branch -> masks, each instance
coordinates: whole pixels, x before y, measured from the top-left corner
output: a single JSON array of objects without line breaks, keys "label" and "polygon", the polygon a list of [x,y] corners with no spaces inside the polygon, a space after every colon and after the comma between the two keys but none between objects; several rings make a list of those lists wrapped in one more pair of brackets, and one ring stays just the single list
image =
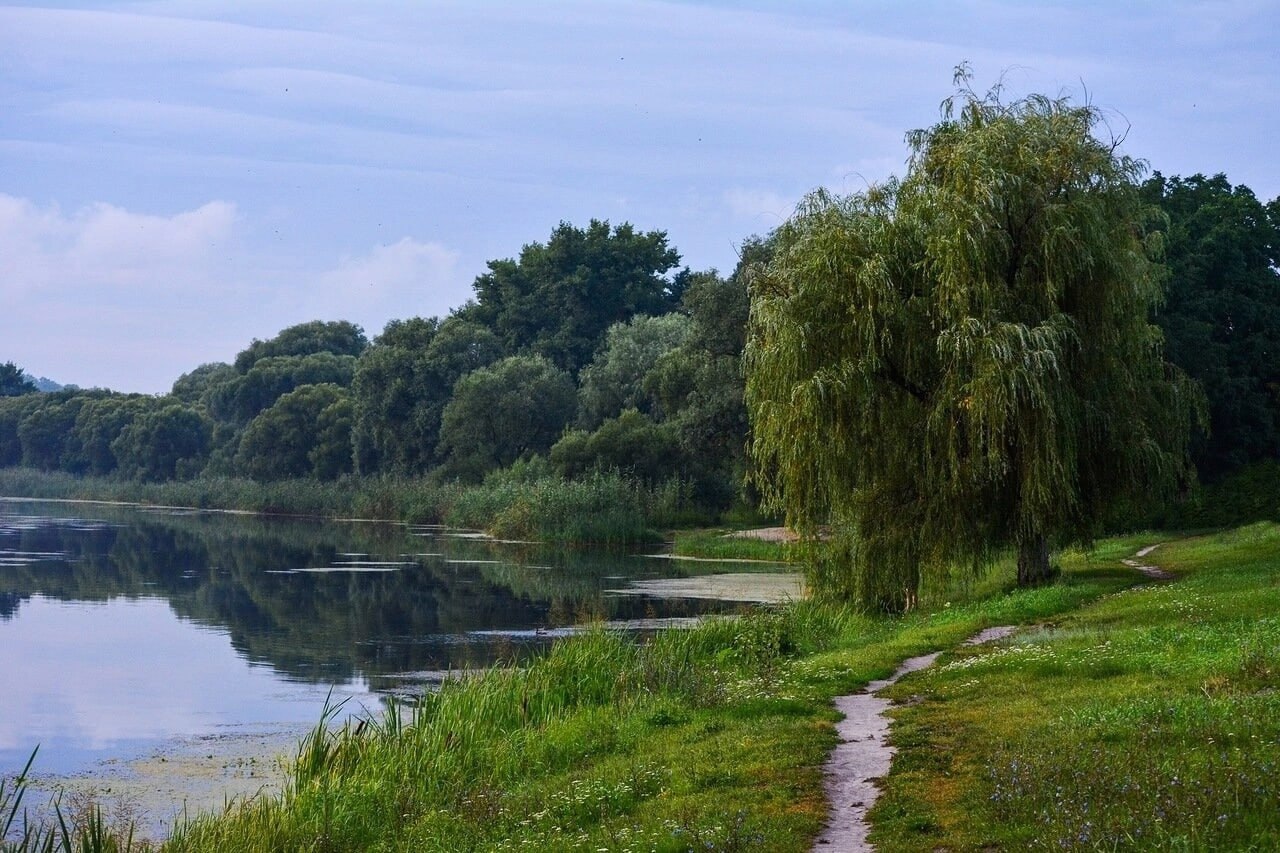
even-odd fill
[{"label": "branch", "polygon": [[928,402],[928,396],[925,390],[907,378],[903,372],[894,364],[886,358],[880,359],[885,368],[882,372],[889,381],[911,395],[919,402],[923,404]]}]

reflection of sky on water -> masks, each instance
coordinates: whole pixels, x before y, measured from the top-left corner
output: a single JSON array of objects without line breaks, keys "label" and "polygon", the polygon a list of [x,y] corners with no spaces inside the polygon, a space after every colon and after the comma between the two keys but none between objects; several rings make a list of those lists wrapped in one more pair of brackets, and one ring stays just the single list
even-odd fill
[{"label": "reflection of sky on water", "polygon": [[473,534],[404,525],[148,511],[130,507],[0,500],[0,774],[18,771],[36,744],[40,746],[38,773],[80,773],[105,761],[148,754],[178,739],[314,725],[333,684],[335,702],[351,696],[350,712],[398,699],[412,702],[449,672],[519,660],[590,621],[647,631],[680,623],[701,613],[733,610],[733,604],[608,593],[633,581],[682,575],[687,568],[621,551],[493,542]]},{"label": "reflection of sky on water", "polygon": [[[0,664],[7,688],[0,690],[0,775],[18,771],[37,744],[41,746],[36,768],[43,772],[69,772],[93,759],[113,753],[130,752],[173,737],[214,733],[226,726],[316,722],[329,690],[328,685],[287,682],[266,666],[250,666],[232,649],[228,633],[178,618],[164,600],[117,598],[105,603],[60,602],[33,595],[10,621],[0,621]],[[358,681],[334,689],[334,700],[350,697],[353,708],[377,706],[377,699]]]}]

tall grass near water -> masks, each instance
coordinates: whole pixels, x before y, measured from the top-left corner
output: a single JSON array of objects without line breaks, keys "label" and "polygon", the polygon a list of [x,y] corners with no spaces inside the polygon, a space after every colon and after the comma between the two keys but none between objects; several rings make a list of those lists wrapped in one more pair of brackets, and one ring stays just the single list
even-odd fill
[{"label": "tall grass near water", "polygon": [[385,477],[348,477],[328,482],[306,479],[260,482],[241,478],[209,477],[162,483],[146,483],[108,478],[83,478],[61,473],[18,468],[0,469],[0,495],[19,497],[92,500],[305,516],[359,518],[422,523],[441,523],[487,531],[504,538],[570,543],[628,543],[654,540],[657,530],[680,524],[707,522],[713,513],[694,504],[689,486],[678,479],[648,487],[616,472],[598,472],[570,481],[544,471],[518,466],[495,473],[480,484],[438,483],[428,479]]},{"label": "tall grass near water", "polygon": [[151,845],[145,842],[135,842],[133,825],[120,827],[109,823],[100,806],[94,803],[69,813],[63,809],[61,798],[55,798],[50,807],[52,813],[33,819],[23,805],[30,787],[30,773],[38,752],[37,747],[18,775],[11,779],[0,778],[0,853],[136,853],[152,850]]},{"label": "tall grass near water", "polygon": [[[1071,555],[1058,585],[923,608],[904,617],[883,617],[808,601],[705,623],[692,631],[663,631],[644,644],[599,630],[561,642],[523,667],[503,667],[449,683],[415,708],[399,708],[377,718],[333,728],[327,718],[303,744],[285,793],[233,804],[222,814],[196,818],[176,828],[166,848],[184,851],[231,850],[608,850],[663,851],[806,850],[827,816],[821,766],[833,742],[831,699],[890,673],[904,657],[951,646],[992,624],[1039,623],[1136,583],[1134,573],[1114,559],[1133,552],[1135,541],[1103,542],[1102,556]],[[936,789],[954,790],[950,780]]]},{"label": "tall grass near water", "polygon": [[[695,630],[663,632],[644,645],[599,629],[558,644],[526,668],[500,667],[447,684],[412,709],[390,709],[384,716],[331,729],[324,721],[302,743],[289,786],[281,797],[251,801],[215,818],[199,818],[179,828],[167,847],[176,850],[567,849],[587,843],[609,849],[687,849],[679,834],[693,832],[722,840],[751,834],[727,801],[717,809],[691,795],[686,824],[648,815],[657,797],[690,788],[689,768],[679,765],[697,754],[684,744],[687,738],[709,738],[727,725],[703,716],[727,705],[740,681],[758,678],[791,654],[816,650],[843,632],[844,615],[830,608],[799,607],[740,620],[715,620]],[[659,749],[647,739],[672,738]]]}]

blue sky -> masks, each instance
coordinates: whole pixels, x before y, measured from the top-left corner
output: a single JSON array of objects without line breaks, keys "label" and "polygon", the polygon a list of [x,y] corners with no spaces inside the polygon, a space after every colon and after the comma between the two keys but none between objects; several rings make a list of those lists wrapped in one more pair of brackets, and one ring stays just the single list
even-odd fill
[{"label": "blue sky", "polygon": [[666,231],[688,266],[731,270],[742,238],[774,228],[810,188],[854,191],[904,169],[904,131],[934,123],[957,62],[971,62],[980,88],[1004,75],[1010,92],[1069,93],[1108,110],[1128,152],[1167,174],[1223,172],[1267,200],[1280,194],[1273,149],[1280,131],[1280,6],[1269,0],[1204,2],[650,2],[193,2],[3,5],[0,11],[0,359],[63,382],[133,391],[164,392],[178,375],[203,362],[229,360],[253,338],[311,319],[349,319],[376,335],[389,318],[441,315],[464,301],[487,259],[514,256],[525,243],[544,240],[560,220],[584,225],[592,217]]}]

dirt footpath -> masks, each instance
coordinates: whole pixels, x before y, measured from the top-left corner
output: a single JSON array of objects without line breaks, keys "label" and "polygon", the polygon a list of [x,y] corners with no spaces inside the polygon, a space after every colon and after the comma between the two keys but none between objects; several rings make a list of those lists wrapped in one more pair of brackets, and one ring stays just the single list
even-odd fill
[{"label": "dirt footpath", "polygon": [[[941,651],[906,659],[890,678],[869,682],[862,692],[836,698],[835,705],[845,718],[836,725],[839,742],[825,765],[825,788],[830,808],[829,823],[815,843],[813,850],[846,853],[873,850],[867,841],[869,826],[866,815],[879,795],[878,781],[888,774],[895,749],[888,742],[890,721],[886,713],[891,706],[891,701],[876,694],[909,673],[924,669],[933,664]],[[966,645],[976,645],[1009,636],[1016,629],[1010,625],[986,629],[966,641]]]}]

